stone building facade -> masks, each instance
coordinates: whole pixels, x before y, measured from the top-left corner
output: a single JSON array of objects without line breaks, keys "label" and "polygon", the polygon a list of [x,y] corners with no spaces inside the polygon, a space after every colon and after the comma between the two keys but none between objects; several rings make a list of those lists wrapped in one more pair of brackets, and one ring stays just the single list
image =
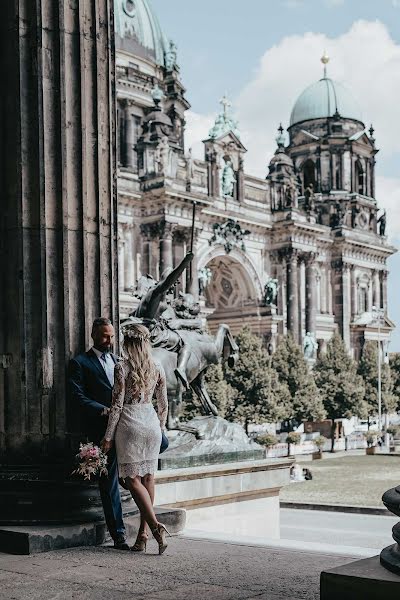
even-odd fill
[{"label": "stone building facade", "polygon": [[[193,274],[179,284],[181,290],[190,292],[199,299],[212,331],[220,321],[227,322],[235,333],[246,323],[274,347],[279,337],[290,331],[301,345],[309,331],[322,350],[335,331],[339,331],[353,356],[358,359],[364,340],[380,338],[385,345],[394,326],[387,314],[387,260],[395,250],[388,243],[386,235],[386,215],[379,210],[375,197],[375,163],[377,151],[372,128],[366,131],[358,105],[347,88],[327,76],[325,55],[323,78],[307,87],[294,104],[286,137],[281,126],[278,131],[276,151],[270,162],[264,179],[247,175],[245,167],[246,149],[241,140],[238,125],[231,116],[227,99],[222,99],[222,109],[204,142],[204,160],[196,160],[185,146],[185,113],[189,107],[180,77],[175,44],[165,37],[148,0],[115,0],[118,149],[118,207],[120,295],[121,316],[126,316],[136,304],[132,291],[139,276],[148,273],[157,279],[164,270],[177,264],[190,246],[193,202],[196,206]],[[384,316],[379,322],[373,314],[373,307],[380,309]],[[279,290],[270,296],[271,281]]]}]

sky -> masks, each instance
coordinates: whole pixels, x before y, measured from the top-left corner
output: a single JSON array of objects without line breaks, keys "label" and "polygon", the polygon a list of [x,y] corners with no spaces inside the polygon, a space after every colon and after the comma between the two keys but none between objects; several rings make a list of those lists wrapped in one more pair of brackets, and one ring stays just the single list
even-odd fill
[{"label": "sky", "polygon": [[[328,75],[349,87],[359,102],[366,128],[373,124],[378,152],[376,170],[376,196],[379,207],[387,209],[388,219],[387,233],[391,244],[400,247],[400,0],[150,0],[165,34],[178,45],[178,62],[191,109],[187,114],[186,147],[192,146],[194,155],[203,158],[201,140],[205,138],[220,108],[219,101],[226,92],[232,103],[232,112],[238,120],[242,140],[248,151],[245,160],[246,173],[266,177],[268,163],[276,147],[275,139],[279,122],[287,128],[292,107],[302,90],[322,76],[321,56],[325,50],[330,57]],[[392,336],[390,351],[400,351],[400,252],[389,259],[389,317],[399,326]]]}]

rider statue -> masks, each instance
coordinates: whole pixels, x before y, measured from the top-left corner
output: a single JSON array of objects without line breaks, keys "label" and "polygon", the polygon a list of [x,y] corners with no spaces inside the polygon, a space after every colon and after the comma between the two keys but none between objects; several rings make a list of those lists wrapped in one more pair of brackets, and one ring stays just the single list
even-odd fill
[{"label": "rider statue", "polygon": [[178,354],[178,363],[174,373],[186,389],[190,386],[186,374],[186,369],[191,350],[186,344],[179,333],[179,329],[188,329],[203,330],[203,323],[201,319],[194,319],[200,308],[196,313],[195,300],[190,294],[181,294],[176,301],[169,301],[166,296],[193,258],[193,252],[188,252],[180,264],[174,269],[169,269],[164,272],[159,282],[155,281],[150,275],[142,276],[139,280],[135,294],[140,300],[139,304],[131,316],[139,319],[150,330],[152,347],[161,347]]}]

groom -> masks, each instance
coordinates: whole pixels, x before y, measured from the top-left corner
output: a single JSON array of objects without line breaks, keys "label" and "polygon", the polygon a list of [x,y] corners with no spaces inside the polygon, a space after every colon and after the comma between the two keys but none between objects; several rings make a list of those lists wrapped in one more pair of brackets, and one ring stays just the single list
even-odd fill
[{"label": "groom", "polygon": [[[105,433],[112,396],[112,390],[114,383],[114,368],[118,358],[111,352],[114,336],[114,329],[110,320],[106,318],[98,318],[93,322],[92,331],[93,346],[88,352],[78,355],[70,361],[68,372],[68,380],[71,400],[75,406],[79,407],[83,420],[84,431],[90,440],[98,446]],[[99,487],[106,523],[114,543],[114,548],[121,550],[129,550],[125,535],[125,527],[123,521],[118,479],[118,468],[115,450],[113,447],[108,453],[108,475],[99,477]]]}]

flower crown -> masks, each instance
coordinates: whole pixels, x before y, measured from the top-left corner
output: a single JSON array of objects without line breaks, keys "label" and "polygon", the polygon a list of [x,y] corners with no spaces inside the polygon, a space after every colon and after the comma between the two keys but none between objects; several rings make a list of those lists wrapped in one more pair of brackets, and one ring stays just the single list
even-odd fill
[{"label": "flower crown", "polygon": [[127,325],[127,326],[121,328],[123,336],[126,338],[138,340],[143,341],[150,341],[150,334],[148,331],[144,332],[138,331],[135,327],[131,325]]}]

